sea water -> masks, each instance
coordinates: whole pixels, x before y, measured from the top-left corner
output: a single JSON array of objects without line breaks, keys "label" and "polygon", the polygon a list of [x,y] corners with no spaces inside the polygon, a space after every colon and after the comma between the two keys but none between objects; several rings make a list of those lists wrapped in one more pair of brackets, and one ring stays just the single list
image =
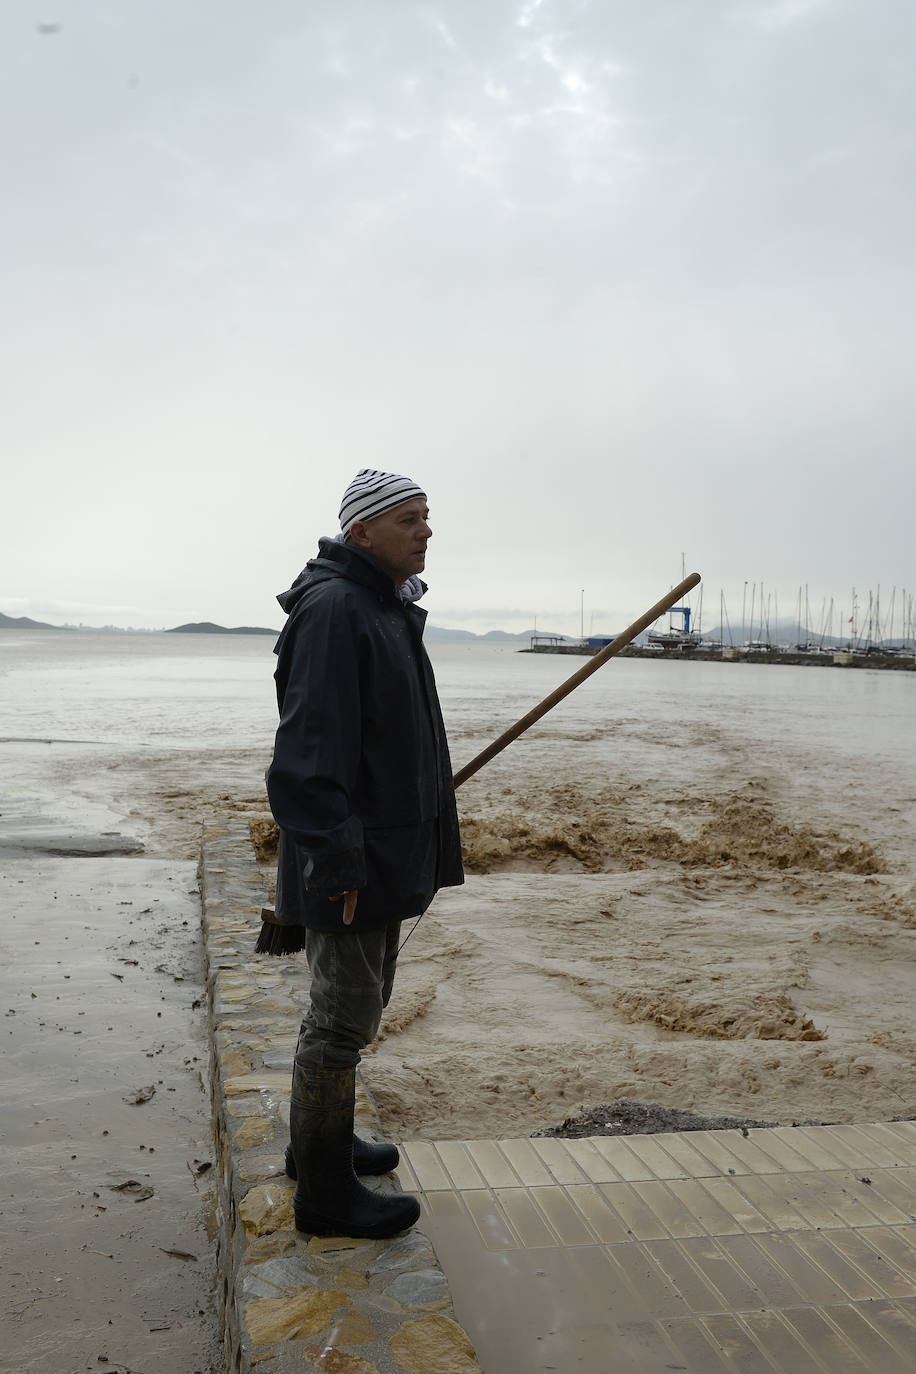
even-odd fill
[{"label": "sea water", "polygon": [[[619,658],[601,667],[487,769],[508,780],[518,769],[543,766],[619,777],[640,752],[661,751],[676,778],[688,780],[692,769],[714,766],[725,744],[761,765],[816,778],[823,789],[874,785],[906,797],[916,774],[915,673],[872,669]],[[101,633],[88,631],[0,631],[0,795],[58,788],[60,807],[89,803],[86,777],[122,755],[149,769],[183,754],[197,755],[204,771],[218,760],[220,779],[231,786],[235,758],[248,787],[269,759],[276,722],[272,636]],[[431,639],[430,647],[456,770],[588,662],[579,657],[521,653],[514,645]]]}]

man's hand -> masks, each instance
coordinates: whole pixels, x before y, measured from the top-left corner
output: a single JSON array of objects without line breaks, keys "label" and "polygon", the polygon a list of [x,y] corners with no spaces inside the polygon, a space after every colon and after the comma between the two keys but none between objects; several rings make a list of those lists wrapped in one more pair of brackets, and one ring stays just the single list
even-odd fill
[{"label": "man's hand", "polygon": [[338,901],[343,900],[343,924],[349,926],[353,921],[357,902],[358,890],[352,890],[342,894],[338,894],[329,899],[333,901]]}]

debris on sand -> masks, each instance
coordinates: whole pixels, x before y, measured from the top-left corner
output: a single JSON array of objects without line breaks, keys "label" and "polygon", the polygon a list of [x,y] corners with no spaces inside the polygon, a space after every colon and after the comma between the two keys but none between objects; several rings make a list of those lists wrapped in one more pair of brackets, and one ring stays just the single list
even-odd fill
[{"label": "debris on sand", "polygon": [[149,1085],[139,1088],[132,1094],[123,1098],[123,1101],[129,1105],[141,1105],[149,1101],[155,1095],[156,1089],[155,1085]]},{"label": "debris on sand", "polygon": [[773,1127],[777,1122],[719,1115],[706,1116],[687,1111],[664,1107],[654,1103],[642,1103],[628,1099],[621,1099],[612,1104],[581,1108],[574,1116],[567,1117],[560,1126],[535,1132],[535,1136],[571,1139],[598,1136],[636,1135],[722,1129],[739,1129],[746,1135],[749,1130]]}]

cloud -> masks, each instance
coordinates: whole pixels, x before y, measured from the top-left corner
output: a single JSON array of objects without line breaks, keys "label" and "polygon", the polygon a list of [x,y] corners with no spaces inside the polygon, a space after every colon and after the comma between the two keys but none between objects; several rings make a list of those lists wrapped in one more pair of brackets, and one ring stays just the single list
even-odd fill
[{"label": "cloud", "polygon": [[809,19],[826,13],[834,4],[835,0],[761,0],[739,6],[738,14],[747,22],[763,30],[770,31],[780,31],[789,29]]}]

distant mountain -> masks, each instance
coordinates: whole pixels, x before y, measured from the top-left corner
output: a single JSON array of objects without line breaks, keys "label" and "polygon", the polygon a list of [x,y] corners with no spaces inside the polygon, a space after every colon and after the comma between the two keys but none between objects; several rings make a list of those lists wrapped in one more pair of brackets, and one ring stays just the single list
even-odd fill
[{"label": "distant mountain", "polygon": [[43,622],[39,622],[26,617],[10,617],[0,612],[0,629],[38,629],[57,630],[63,628]]},{"label": "distant mountain", "polygon": [[[752,627],[749,622],[742,625],[740,617],[724,625],[718,625],[708,630],[702,629],[702,638],[718,640],[725,644],[739,646],[746,640],[760,641],[765,640],[773,644],[788,644],[794,647],[798,643],[808,643],[829,648],[845,647],[850,641],[851,635],[828,635],[803,626],[799,627],[798,621],[782,617],[777,621],[773,620],[762,626],[757,618]],[[859,639],[863,638],[864,631],[860,628]]]},{"label": "distant mountain", "polygon": [[229,628],[210,622],[198,622],[194,623],[188,623],[168,629],[163,633],[208,634],[263,635],[275,636],[279,634],[278,630],[266,627],[252,627],[246,626]]},{"label": "distant mountain", "polygon": [[427,622],[424,629],[424,639],[464,641],[475,640],[479,638],[475,633],[463,630],[438,627]]}]

